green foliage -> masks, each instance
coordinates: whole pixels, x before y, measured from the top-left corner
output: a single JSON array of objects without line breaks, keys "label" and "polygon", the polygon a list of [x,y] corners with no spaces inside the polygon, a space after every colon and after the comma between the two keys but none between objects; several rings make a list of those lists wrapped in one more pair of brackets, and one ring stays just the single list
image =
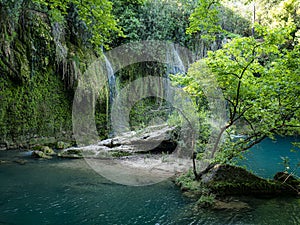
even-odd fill
[{"label": "green foliage", "polygon": [[159,125],[165,123],[165,121],[167,121],[168,116],[171,112],[172,109],[170,109],[166,101],[152,97],[147,98],[140,100],[142,101],[137,102],[131,110],[130,115],[130,125],[133,130],[139,130],[146,127],[155,125]]},{"label": "green foliage", "polygon": [[95,0],[91,1],[85,0],[66,0],[62,1],[56,0],[36,0],[33,2],[40,4],[42,8],[46,7],[46,12],[50,17],[53,23],[56,22],[62,23],[65,19],[65,16],[69,13],[71,8],[73,8],[73,11],[78,14],[85,31],[89,33],[89,41],[93,47],[98,48],[100,53],[101,46],[108,48],[107,42],[108,44],[110,41],[110,37],[112,32],[117,32],[120,36],[122,33],[118,27],[117,28],[117,23],[112,14],[112,3],[107,0]]},{"label": "green foliage", "polygon": [[[287,42],[293,40],[290,30],[294,28],[289,26],[282,28],[274,29],[258,26],[257,31],[261,36],[263,41],[257,40],[252,37],[235,38],[221,49],[217,51],[208,53],[208,57],[204,59],[206,64],[215,78],[218,86],[222,91],[228,107],[228,113],[225,126],[221,128],[212,153],[216,157],[216,161],[227,162],[260,141],[267,137],[273,138],[275,134],[288,135],[299,134],[300,130],[300,122],[299,118],[300,108],[298,97],[300,93],[299,84],[299,46],[295,46],[293,49],[285,48]],[[201,99],[200,105],[204,103],[203,93],[199,88],[202,81],[206,79],[207,74],[201,70],[190,70],[186,77],[177,77],[185,86],[185,90],[192,95]],[[245,134],[245,138],[233,139],[232,135],[237,134]],[[217,156],[215,154],[219,148],[220,150]],[[221,142],[222,135],[225,141]]]},{"label": "green foliage", "polygon": [[190,24],[187,30],[187,33],[190,34],[198,32],[200,32],[200,35],[205,39],[209,39],[214,38],[215,33],[220,33],[222,30],[221,25],[220,27],[219,23],[218,12],[219,14],[218,8],[221,4],[219,0],[218,1],[212,0],[199,0],[198,2],[198,6],[195,10],[191,15],[189,19],[190,20]]},{"label": "green foliage", "polygon": [[55,136],[63,132],[69,135],[71,131],[71,106],[68,101],[69,97],[67,93],[64,92],[64,88],[58,76],[53,76],[50,72],[42,75],[36,73],[36,75],[29,85],[15,87],[12,83],[1,78],[0,86],[1,94],[0,102],[1,106],[1,110],[0,123],[2,128],[0,135],[2,141],[4,140],[24,143],[32,138],[36,135],[41,136]]},{"label": "green foliage", "polygon": [[118,23],[123,29],[126,39],[122,38],[114,41],[116,46],[124,42],[147,40],[158,40],[171,41],[186,46],[190,39],[184,32],[188,25],[188,18],[190,15],[192,9],[191,4],[185,4],[184,1],[158,1],[152,0],[138,1],[118,0],[114,0],[114,15],[119,19]]},{"label": "green foliage", "polygon": [[202,196],[198,199],[197,204],[199,207],[203,207],[206,208],[211,207],[213,206],[215,202],[215,197],[217,197],[213,194],[208,194],[210,195],[200,195]]},{"label": "green foliage", "polygon": [[112,152],[111,155],[112,157],[121,158],[119,157],[124,157],[132,155],[131,153],[127,152],[123,152],[117,151],[119,152]]}]

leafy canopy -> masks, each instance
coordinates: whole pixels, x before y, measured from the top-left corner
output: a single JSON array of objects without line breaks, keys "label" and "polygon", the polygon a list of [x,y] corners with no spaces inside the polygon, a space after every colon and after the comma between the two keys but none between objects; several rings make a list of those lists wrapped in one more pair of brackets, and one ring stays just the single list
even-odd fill
[{"label": "leafy canopy", "polygon": [[[293,39],[291,32],[294,28],[293,26],[287,26],[283,28],[272,29],[260,26],[256,26],[257,33],[261,35],[262,39],[257,40],[252,37],[246,37],[236,38],[223,46],[223,48],[217,51],[208,53],[208,57],[203,60],[210,70],[223,94],[227,104],[226,124],[220,127],[215,144],[212,150],[212,155],[217,161],[226,162],[268,137],[272,138],[276,135],[290,135],[300,133],[300,104],[298,98],[300,91],[299,80],[300,66],[300,46],[296,45],[293,49],[285,48],[287,42]],[[197,104],[206,104],[198,100],[203,98],[203,93],[195,88],[206,79],[207,74],[200,70],[192,70],[184,77],[177,76],[174,80],[185,85],[185,90],[198,98]],[[244,138],[233,138],[235,134],[244,134]],[[196,63],[192,68],[198,65]]]},{"label": "leafy canopy", "polygon": [[64,16],[67,15],[68,11],[71,7],[74,7],[79,16],[80,19],[84,26],[90,34],[89,42],[95,47],[103,46],[107,48],[110,41],[111,33],[115,32],[122,36],[122,33],[117,26],[117,22],[111,12],[112,10],[112,3],[108,0],[62,0],[35,0],[33,1],[47,8],[47,11],[50,16],[52,21],[62,23],[64,20]]}]

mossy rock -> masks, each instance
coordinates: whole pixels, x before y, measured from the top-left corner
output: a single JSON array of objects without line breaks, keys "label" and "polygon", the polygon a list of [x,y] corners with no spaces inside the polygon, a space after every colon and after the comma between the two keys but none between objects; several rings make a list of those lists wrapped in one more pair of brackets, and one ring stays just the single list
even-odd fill
[{"label": "mossy rock", "polygon": [[68,149],[68,150],[60,152],[59,154],[58,152],[58,157],[64,158],[68,158],[75,159],[83,158],[83,155],[81,150],[77,149]]},{"label": "mossy rock", "polygon": [[42,151],[41,151],[36,150],[32,152],[32,157],[36,158],[51,159],[53,158],[49,155],[48,155]]},{"label": "mossy rock", "polygon": [[255,175],[240,167],[228,165],[215,165],[209,172],[203,175],[201,179],[201,183],[205,185],[212,193],[219,195],[245,195],[266,196],[289,195],[299,195],[300,188],[299,181],[292,185],[288,183],[276,180],[270,180],[264,179]]},{"label": "mossy rock", "polygon": [[14,162],[20,165],[24,165],[29,161],[22,159],[17,159],[12,162]]},{"label": "mossy rock", "polygon": [[53,149],[48,146],[36,146],[32,148],[34,149],[33,150],[42,152],[47,155],[56,155],[56,154]]},{"label": "mossy rock", "polygon": [[69,147],[71,147],[71,145],[72,144],[61,141],[58,141],[56,144],[56,148],[62,150],[60,149],[65,149]]},{"label": "mossy rock", "polygon": [[188,192],[187,196],[199,196],[213,194],[219,197],[223,196],[244,195],[252,195],[256,196],[269,197],[281,195],[290,195],[299,196],[300,190],[300,181],[288,174],[282,172],[277,174],[273,180],[264,179],[255,175],[241,167],[229,165],[220,165],[218,164],[211,168],[208,172],[203,175],[199,181],[195,181],[192,171],[182,175],[176,179],[176,184],[179,185],[182,191]]},{"label": "mossy rock", "polygon": [[41,149],[41,151],[47,155],[55,155],[56,153],[55,154],[54,150],[47,146],[43,146]]}]

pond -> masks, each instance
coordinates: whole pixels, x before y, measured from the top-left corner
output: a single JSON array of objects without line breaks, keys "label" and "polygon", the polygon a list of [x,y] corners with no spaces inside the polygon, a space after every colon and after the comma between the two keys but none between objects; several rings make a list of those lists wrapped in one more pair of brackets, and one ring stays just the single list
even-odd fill
[{"label": "pond", "polygon": [[[151,224],[155,225],[164,224],[300,224],[300,199],[287,197],[269,199],[247,198],[243,199],[250,205],[251,209],[240,211],[230,211],[194,210],[193,202],[182,195],[179,189],[169,180],[154,185],[138,187],[120,185],[107,180],[96,173],[82,160],[33,160],[17,151],[0,152],[0,159],[22,158],[28,160],[24,166],[16,163],[0,164],[0,224],[72,224],[95,225],[126,224]],[[291,168],[298,158],[289,152],[288,147],[291,139],[281,139],[276,143],[267,140],[255,148],[253,152],[247,154],[248,160],[244,162],[253,171],[263,176],[270,177],[277,171],[284,168],[281,164],[280,156],[291,156]]]},{"label": "pond", "polygon": [[[286,166],[289,166],[288,172],[295,174],[300,177],[300,167],[296,165],[300,163],[300,149],[294,147],[291,143],[299,141],[299,138],[295,137],[277,137],[276,140],[266,139],[259,144],[255,146],[243,156],[246,158],[238,163],[245,166],[256,174],[265,178],[273,178],[276,172],[280,171],[284,171]],[[283,161],[284,158],[288,159],[290,165],[284,165]]]}]

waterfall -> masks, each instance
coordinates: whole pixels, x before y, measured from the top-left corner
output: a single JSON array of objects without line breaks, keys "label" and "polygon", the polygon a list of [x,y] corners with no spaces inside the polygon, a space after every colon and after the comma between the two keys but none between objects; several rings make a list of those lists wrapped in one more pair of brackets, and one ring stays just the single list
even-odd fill
[{"label": "waterfall", "polygon": [[184,74],[186,73],[186,69],[183,62],[181,57],[177,50],[173,42],[172,44],[169,44],[169,45],[166,52],[166,58],[167,66],[165,76],[166,79],[163,84],[164,92],[164,96],[167,101],[172,102],[173,97],[169,89],[172,86],[169,79],[169,74]]},{"label": "waterfall", "polygon": [[112,66],[110,62],[104,54],[105,65],[107,74],[108,83],[109,87],[109,104],[111,105],[117,93],[116,88],[116,79]]},{"label": "waterfall", "polygon": [[186,71],[186,69],[180,56],[177,50],[176,49],[174,44],[170,44],[170,47],[166,53],[167,67],[166,76],[168,76],[170,74],[175,74],[179,73],[184,74]]}]

